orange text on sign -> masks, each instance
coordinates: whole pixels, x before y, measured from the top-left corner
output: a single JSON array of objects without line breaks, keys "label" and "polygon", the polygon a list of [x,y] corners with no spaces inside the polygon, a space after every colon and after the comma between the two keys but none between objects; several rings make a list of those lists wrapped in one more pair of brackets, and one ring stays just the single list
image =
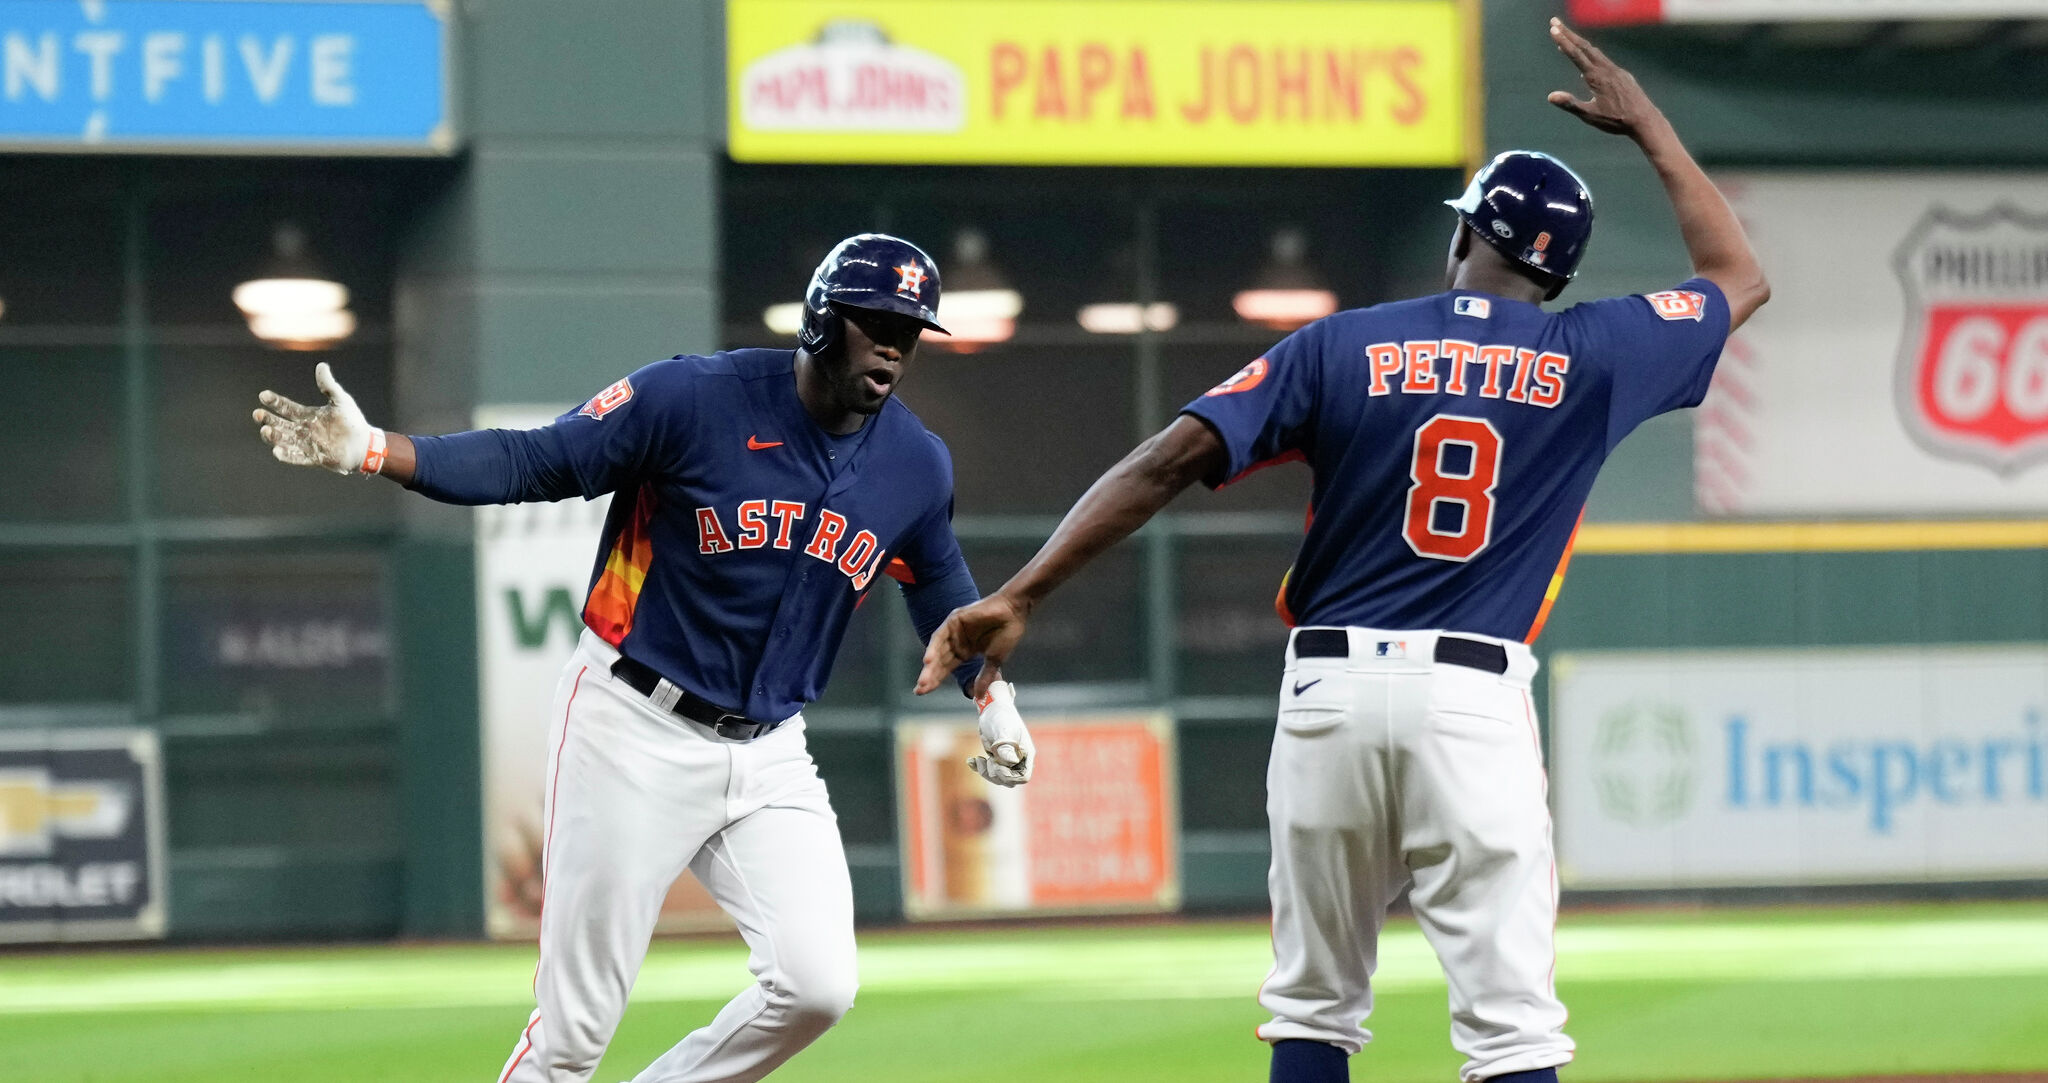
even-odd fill
[{"label": "orange text on sign", "polygon": [[991,116],[998,121],[1024,115],[1035,119],[1080,123],[1105,115],[1135,121],[1155,121],[1163,109],[1175,109],[1188,124],[1228,123],[1248,127],[1277,122],[1354,124],[1379,115],[1407,128],[1425,117],[1429,103],[1415,76],[1424,59],[1412,45],[1397,48],[1205,46],[1200,49],[1196,84],[1165,102],[1153,74],[1155,66],[1145,46],[1116,47],[1100,42],[1034,48],[1004,40],[991,48]]}]

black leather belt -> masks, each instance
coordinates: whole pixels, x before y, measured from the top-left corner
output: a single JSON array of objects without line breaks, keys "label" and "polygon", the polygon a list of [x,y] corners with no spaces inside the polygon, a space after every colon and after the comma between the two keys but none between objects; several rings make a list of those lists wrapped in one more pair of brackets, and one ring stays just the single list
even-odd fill
[{"label": "black leather belt", "polygon": [[741,742],[751,741],[775,729],[780,722],[760,722],[727,710],[668,681],[652,668],[623,655],[611,666],[611,675],[648,698],[653,705],[710,728],[721,738]]},{"label": "black leather belt", "polygon": [[[1436,663],[1457,665],[1500,675],[1507,671],[1508,660],[1505,648],[1497,643],[1441,634],[1436,638],[1433,657]],[[1349,634],[1344,629],[1324,628],[1299,629],[1294,635],[1294,653],[1297,658],[1349,658]]]}]

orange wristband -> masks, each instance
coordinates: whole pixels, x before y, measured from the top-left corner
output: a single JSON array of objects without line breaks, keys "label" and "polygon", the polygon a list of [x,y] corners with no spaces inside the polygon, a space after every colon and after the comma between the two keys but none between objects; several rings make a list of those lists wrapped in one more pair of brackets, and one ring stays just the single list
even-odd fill
[{"label": "orange wristband", "polygon": [[385,462],[388,448],[388,441],[385,432],[380,429],[372,429],[368,448],[359,471],[365,475],[374,475],[380,473]]}]

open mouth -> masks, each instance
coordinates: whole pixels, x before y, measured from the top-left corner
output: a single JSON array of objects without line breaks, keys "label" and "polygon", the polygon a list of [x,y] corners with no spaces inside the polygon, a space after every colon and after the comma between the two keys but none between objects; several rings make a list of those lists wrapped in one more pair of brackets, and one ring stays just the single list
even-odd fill
[{"label": "open mouth", "polygon": [[870,396],[879,397],[888,395],[896,375],[885,369],[873,369],[861,375],[861,386]]}]

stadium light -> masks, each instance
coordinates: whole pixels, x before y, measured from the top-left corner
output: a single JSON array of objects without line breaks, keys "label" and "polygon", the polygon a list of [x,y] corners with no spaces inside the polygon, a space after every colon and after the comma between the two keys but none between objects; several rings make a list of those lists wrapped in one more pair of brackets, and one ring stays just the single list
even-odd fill
[{"label": "stadium light", "polygon": [[938,320],[950,330],[951,335],[928,334],[927,341],[936,347],[959,353],[974,352],[989,344],[1004,342],[1014,336],[1016,319],[1022,312],[1023,300],[990,258],[987,236],[977,229],[967,228],[956,234],[953,266],[944,270]]},{"label": "stadium light", "polygon": [[764,309],[762,317],[764,324],[770,332],[780,336],[793,337],[797,336],[800,330],[803,310],[803,302],[785,302],[769,305]]},{"label": "stadium light", "polygon": [[1275,232],[1268,262],[1263,266],[1250,287],[1236,294],[1232,305],[1238,316],[1246,322],[1278,330],[1292,330],[1337,311],[1338,299],[1306,259],[1306,236],[1300,229],[1289,227]]},{"label": "stadium light", "polygon": [[290,350],[317,350],[330,348],[354,334],[357,323],[355,315],[348,309],[349,291],[340,283],[327,278],[306,255],[305,235],[296,225],[281,224],[273,234],[273,256],[261,275],[236,286],[231,296],[246,318],[253,335],[273,345]]},{"label": "stadium light", "polygon": [[1164,332],[1177,326],[1179,313],[1176,305],[1170,302],[1156,302],[1144,305],[1134,302],[1104,302],[1082,306],[1077,315],[1077,321],[1083,329],[1093,334],[1112,335],[1134,335],[1143,331]]}]

